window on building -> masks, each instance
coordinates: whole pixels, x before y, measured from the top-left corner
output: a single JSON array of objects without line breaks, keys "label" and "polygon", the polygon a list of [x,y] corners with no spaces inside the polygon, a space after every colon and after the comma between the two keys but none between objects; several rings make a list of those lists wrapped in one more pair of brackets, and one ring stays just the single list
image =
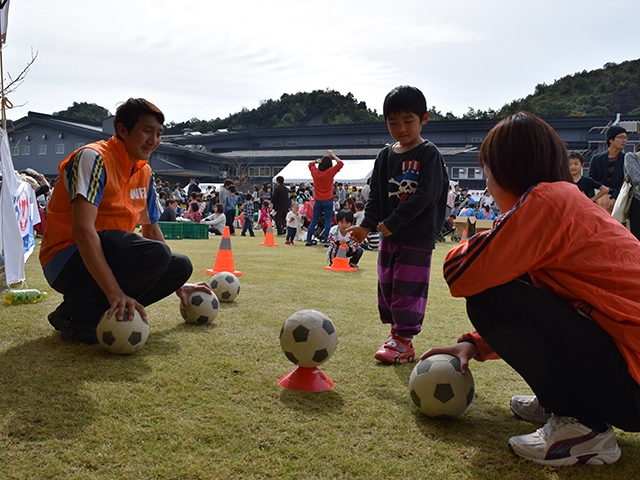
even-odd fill
[{"label": "window on building", "polygon": [[20,154],[20,147],[18,146],[14,146],[11,151],[12,151],[12,156],[19,156]]},{"label": "window on building", "polygon": [[283,169],[283,167],[273,167],[273,176],[275,176],[280,173]]},{"label": "window on building", "polygon": [[255,148],[255,147],[259,147],[262,145],[258,142],[256,143],[252,143],[252,147]]},{"label": "window on building", "polygon": [[64,154],[65,148],[64,149],[64,144],[56,144],[55,147],[55,154]]},{"label": "window on building", "polygon": [[168,159],[168,154],[166,153],[155,153],[154,155],[157,159],[165,161],[169,160]]},{"label": "window on building", "polygon": [[482,137],[472,137],[471,140],[472,143],[482,143],[483,139]]},{"label": "window on building", "polygon": [[30,155],[30,146],[28,145],[26,146],[22,146],[21,149],[21,155],[25,156],[26,155]]},{"label": "window on building", "polygon": [[483,179],[482,169],[477,167],[453,167],[451,170],[451,179]]},{"label": "window on building", "polygon": [[81,148],[85,145],[85,143],[79,142],[80,143],[75,143],[74,150],[77,150]]},{"label": "window on building", "polygon": [[282,142],[272,142],[272,147],[280,147],[282,146]]},{"label": "window on building", "polygon": [[364,145],[366,144],[366,140],[356,140],[355,143],[357,145]]},{"label": "window on building", "polygon": [[297,146],[298,144],[298,143],[294,141],[289,141],[291,142],[287,142],[287,146]]},{"label": "window on building", "polygon": [[382,139],[373,139],[371,143],[375,145],[381,145],[385,144],[385,141]]},{"label": "window on building", "polygon": [[38,148],[38,155],[46,155],[47,151],[47,146],[45,145],[39,145]]},{"label": "window on building", "polygon": [[271,168],[269,167],[249,167],[249,176],[252,177],[270,177],[271,175]]}]

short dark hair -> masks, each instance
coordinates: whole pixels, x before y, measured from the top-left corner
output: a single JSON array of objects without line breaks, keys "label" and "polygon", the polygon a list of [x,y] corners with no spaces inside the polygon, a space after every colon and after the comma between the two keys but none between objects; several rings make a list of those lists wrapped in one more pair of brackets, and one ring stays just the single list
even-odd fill
[{"label": "short dark hair", "polygon": [[345,209],[343,209],[338,211],[336,217],[336,221],[339,222],[342,220],[344,220],[352,224],[354,223],[354,214],[351,210]]},{"label": "short dark hair", "polygon": [[535,184],[542,182],[573,181],[569,169],[568,154],[565,146],[560,138],[550,125],[532,113],[521,111],[502,120],[490,131],[480,148],[479,163],[481,167],[488,167],[497,184],[503,189],[519,197]]},{"label": "short dark hair", "polygon": [[165,117],[159,108],[150,102],[142,98],[130,98],[126,101],[118,106],[113,122],[115,128],[117,133],[117,125],[122,123],[129,133],[139,121],[140,116],[147,115],[155,116],[160,124],[164,124]]},{"label": "short dark hair", "polygon": [[584,164],[585,162],[584,156],[577,152],[571,152],[567,155],[569,159],[574,158],[578,160],[581,164]]},{"label": "short dark hair", "polygon": [[246,195],[245,193],[245,198],[247,201],[251,201],[253,197],[252,198],[252,194],[248,193]]},{"label": "short dark hair", "polygon": [[389,115],[404,112],[413,113],[422,119],[427,112],[427,104],[425,96],[418,88],[406,85],[402,85],[395,88],[388,93],[384,100],[383,107],[383,115],[386,121]]},{"label": "short dark hair", "polygon": [[227,187],[227,188],[230,193],[235,193],[236,189],[235,185],[232,184]]},{"label": "short dark hair", "polygon": [[194,202],[190,204],[190,206],[192,211],[197,212],[199,209],[199,205],[195,202]]},{"label": "short dark hair", "polygon": [[282,176],[277,176],[276,178],[276,182],[279,184],[283,184],[284,182],[284,177]]}]

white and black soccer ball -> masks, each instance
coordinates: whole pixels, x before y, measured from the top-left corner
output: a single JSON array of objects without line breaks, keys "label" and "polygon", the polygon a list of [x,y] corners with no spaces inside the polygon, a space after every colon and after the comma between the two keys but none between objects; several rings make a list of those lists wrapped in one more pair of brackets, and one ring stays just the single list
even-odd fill
[{"label": "white and black soccer ball", "polygon": [[111,317],[107,317],[107,312],[102,316],[96,328],[96,332],[99,343],[107,352],[114,354],[132,354],[140,350],[147,340],[149,332],[149,326],[147,321],[142,319],[140,313],[136,310],[134,314],[134,320],[128,321],[128,313],[125,309],[123,320],[118,320],[115,312]]},{"label": "white and black soccer ball", "polygon": [[211,293],[200,291],[196,291],[189,294],[187,301],[189,308],[185,310],[180,303],[180,314],[187,323],[201,324],[200,325],[212,323],[218,315],[219,309],[219,302],[215,293]]},{"label": "white and black soccer ball", "polygon": [[283,325],[280,332],[280,343],[285,356],[293,363],[302,367],[315,367],[326,361],[334,352],[337,346],[338,336],[333,322],[324,314],[315,310],[301,310],[290,316]]},{"label": "white and black soccer ball", "polygon": [[234,301],[240,292],[240,283],[237,277],[233,273],[227,272],[219,272],[212,277],[210,281],[210,286],[220,301],[226,303]]},{"label": "white and black soccer ball", "polygon": [[457,357],[446,354],[437,354],[428,357],[417,363],[410,376],[409,383],[410,395],[415,405],[427,416],[438,419],[450,419],[458,416],[464,412],[473,399],[474,393],[474,382],[470,369],[463,375],[460,369],[460,362]]}]

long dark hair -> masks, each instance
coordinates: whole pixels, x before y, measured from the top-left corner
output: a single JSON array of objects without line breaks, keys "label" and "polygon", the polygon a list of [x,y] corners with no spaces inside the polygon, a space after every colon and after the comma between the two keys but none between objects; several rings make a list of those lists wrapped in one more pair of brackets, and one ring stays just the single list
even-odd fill
[{"label": "long dark hair", "polygon": [[333,165],[331,157],[330,157],[326,155],[324,156],[323,156],[319,165],[318,168],[321,172],[326,170],[330,168]]},{"label": "long dark hair", "polygon": [[491,130],[481,146],[479,154],[479,162],[480,166],[489,168],[494,179],[501,188],[519,197],[527,191],[529,187],[541,182],[573,181],[569,169],[568,154],[564,144],[552,127],[535,115],[524,111],[505,118]]}]

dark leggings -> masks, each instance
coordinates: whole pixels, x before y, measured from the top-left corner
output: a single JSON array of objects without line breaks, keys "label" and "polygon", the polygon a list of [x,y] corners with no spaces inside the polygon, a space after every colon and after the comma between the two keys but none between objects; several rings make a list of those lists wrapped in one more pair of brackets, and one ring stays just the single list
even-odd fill
[{"label": "dark leggings", "polygon": [[524,378],[543,405],[558,415],[574,417],[586,426],[604,432],[607,423],[627,431],[640,431],[640,387],[628,372],[626,363],[612,338],[597,324],[579,313],[565,301],[522,280],[516,280],[506,284],[492,288],[467,299],[467,311],[471,321],[480,335],[502,358]]},{"label": "dark leggings", "polygon": [[[146,239],[136,234],[117,230],[107,230],[98,233],[107,262],[125,294],[135,299],[144,306],[150,305],[174,292],[188,280],[192,272],[192,266],[189,258],[183,255],[172,253],[165,243]],[[79,253],[77,251],[69,260],[51,287],[64,295],[64,302],[59,308],[62,315],[67,318],[71,318],[73,324],[94,328],[102,315],[110,306],[106,297],[85,266]]]}]

